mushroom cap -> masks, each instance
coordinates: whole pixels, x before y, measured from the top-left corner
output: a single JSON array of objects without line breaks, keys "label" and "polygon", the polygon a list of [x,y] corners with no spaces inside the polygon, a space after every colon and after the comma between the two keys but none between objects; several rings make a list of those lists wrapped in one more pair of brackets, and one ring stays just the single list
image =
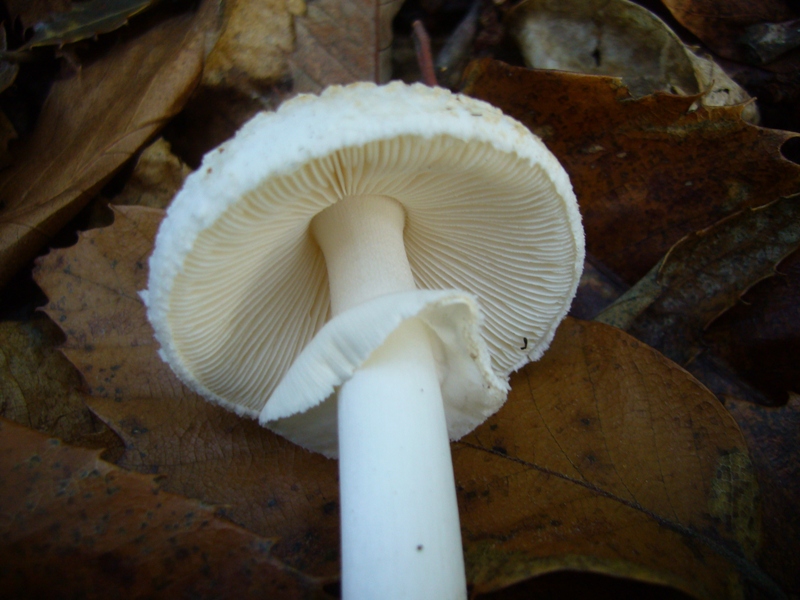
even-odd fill
[{"label": "mushroom cap", "polygon": [[[510,372],[540,357],[549,344],[577,289],[584,258],[584,238],[577,203],[566,173],[542,142],[522,125],[486,103],[439,88],[395,82],[385,86],[362,83],[329,88],[319,96],[302,95],[283,104],[276,112],[259,114],[241,128],[235,137],[209,153],[175,198],[159,231],[150,264],[148,289],[142,293],[164,359],[192,390],[240,414],[257,417],[296,359],[331,317],[325,260],[310,231],[311,218],[342,198],[367,194],[389,196],[404,205],[406,216],[404,235],[407,257],[419,290],[463,290],[477,298],[484,316],[481,331],[493,377],[504,382]],[[296,400],[307,408],[326,399]],[[460,426],[451,436],[467,433]]]}]

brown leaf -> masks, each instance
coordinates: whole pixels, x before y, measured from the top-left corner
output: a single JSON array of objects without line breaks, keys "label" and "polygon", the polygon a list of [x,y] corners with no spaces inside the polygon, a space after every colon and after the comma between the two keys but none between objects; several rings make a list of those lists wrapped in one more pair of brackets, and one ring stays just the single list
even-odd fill
[{"label": "brown leaf", "polygon": [[241,125],[262,109],[275,109],[282,101],[299,93],[318,93],[326,86],[361,81],[386,82],[390,76],[391,23],[401,4],[401,0],[317,0],[307,3],[302,0],[235,0],[225,3],[222,32],[208,59],[201,84],[177,122],[172,125],[169,137],[179,155],[191,165],[198,166],[203,155],[234,135]]},{"label": "brown leaf", "polygon": [[8,150],[9,142],[17,138],[16,130],[7,117],[1,110],[0,113],[0,170],[11,164],[12,158]]},{"label": "brown leaf", "polygon": [[85,404],[80,375],[58,349],[62,341],[62,334],[50,320],[40,316],[27,322],[9,321],[0,322],[0,415],[11,420],[76,444],[98,448],[115,448],[116,436],[95,419]]},{"label": "brown leaf", "polygon": [[738,302],[739,298],[756,283],[775,274],[775,266],[800,245],[800,195],[781,199],[762,207],[748,209],[729,217],[709,228],[690,235],[682,240],[640,281],[595,319],[623,329],[680,364],[688,364],[700,351],[702,334],[707,325]]},{"label": "brown leaf", "polygon": [[726,399],[725,405],[740,426],[750,447],[762,494],[764,531],[762,563],[766,571],[782,583],[787,591],[795,597],[800,594],[800,556],[797,552],[797,541],[800,537],[800,515],[797,509],[797,499],[800,495],[800,464],[797,459],[800,442],[800,395],[792,394],[784,407],[772,408],[755,405],[732,398]]},{"label": "brown leaf", "polygon": [[5,0],[4,3],[12,19],[19,19],[25,29],[57,12],[66,12],[71,6],[71,0]]},{"label": "brown leaf", "polygon": [[317,0],[306,4],[306,14],[295,18],[296,49],[290,59],[291,70],[295,92],[318,92],[328,85],[350,83],[358,81],[387,82],[391,74],[391,62],[392,20],[402,4],[401,0]]},{"label": "brown leaf", "polygon": [[182,598],[256,597],[323,598],[321,581],[299,574],[271,557],[272,541],[246,531],[221,518],[203,503],[162,492],[153,477],[125,472],[98,458],[98,452],[69,446],[9,422],[0,419],[0,485],[4,491],[0,500],[0,587],[6,597],[27,598]]},{"label": "brown leaf", "polygon": [[136,207],[118,207],[114,226],[83,233],[75,247],[55,251],[40,261],[35,277],[51,300],[45,310],[66,332],[65,354],[82,372],[95,397],[90,407],[124,439],[127,450],[118,464],[143,472],[165,475],[165,489],[226,507],[226,514],[234,521],[259,534],[281,537],[273,554],[306,573],[329,575],[338,573],[338,487],[336,463],[298,447],[252,422],[209,404],[183,386],[156,354],[158,348],[137,291],[146,288],[147,262],[164,211]]},{"label": "brown leaf", "polygon": [[763,205],[778,197],[795,193],[800,185],[800,167],[781,157],[780,146],[795,134],[756,127],[743,122],[736,107],[694,110],[692,98],[656,94],[633,100],[618,79],[516,68],[488,60],[473,63],[466,74],[466,92],[496,105],[540,135],[568,171],[583,213],[588,251],[630,284],[640,279],[681,237],[710,225],[742,208]]},{"label": "brown leaf", "polygon": [[204,154],[234,135],[241,125],[262,109],[276,107],[290,86],[288,55],[294,50],[293,15],[304,11],[303,0],[233,0],[217,3],[218,37],[211,50],[204,66],[202,80],[179,117],[172,122],[167,135],[179,155],[191,165],[198,165]]},{"label": "brown leaf", "polygon": [[202,23],[196,23],[192,15],[184,15],[161,23],[143,34],[115,47],[104,57],[71,78],[54,83],[32,136],[20,142],[14,157],[15,164],[0,174],[0,285],[4,284],[19,267],[32,258],[67,221],[72,218],[113,173],[169,119],[179,111],[200,74],[203,56]]},{"label": "brown leaf", "polygon": [[620,297],[630,287],[589,254],[586,259],[576,295],[570,307],[569,315],[580,319],[591,320]]},{"label": "brown leaf", "polygon": [[[19,64],[2,59],[0,59],[0,93],[6,90],[15,80],[19,70]],[[0,53],[4,53],[7,49],[6,27],[0,26]],[[5,152],[5,143],[3,146]]]},{"label": "brown leaf", "polygon": [[745,58],[740,40],[747,26],[759,23],[786,21],[800,16],[790,2],[783,0],[663,0],[664,4],[681,24],[698,37],[718,55],[735,60],[741,60]]},{"label": "brown leaf", "polygon": [[[757,539],[756,490],[744,445],[734,423],[702,386],[658,354],[612,328],[569,321],[559,334],[550,358],[516,376],[510,401],[495,418],[454,448],[467,551],[477,590],[495,589],[548,570],[577,567],[668,584],[709,598],[739,586],[738,567],[761,582],[760,572],[748,562]],[[96,395],[91,406],[125,439],[126,451],[120,464],[143,472],[164,474],[167,488],[228,506],[227,514],[251,530],[281,537],[272,554],[308,574],[335,575],[338,570],[338,503],[336,463],[300,449],[249,421],[205,402],[181,386],[160,359],[136,291],[146,285],[144,263],[163,212],[135,207],[118,208],[114,226],[84,233],[76,247],[55,251],[42,260],[35,277],[51,299],[46,310],[67,332],[66,354],[81,370]],[[623,433],[620,428],[627,423],[639,427]],[[732,472],[734,483],[721,479]]]},{"label": "brown leaf", "polygon": [[743,296],[740,302],[710,326],[704,336],[704,342],[715,352],[736,368],[737,372],[754,386],[766,394],[772,404],[784,404],[788,397],[787,391],[800,392],[800,287],[800,252],[796,252],[778,265],[776,276],[760,283]]},{"label": "brown leaf", "polygon": [[[701,95],[699,101],[706,106],[723,106],[745,103],[750,100],[748,94],[712,61],[702,58],[689,49],[663,21],[645,8],[627,0],[526,0],[509,12],[508,22],[527,64],[535,68],[565,70],[580,73],[619,76],[634,97],[639,97],[660,91],[684,95]],[[758,114],[754,103],[748,103],[742,117],[749,122],[758,122]]]},{"label": "brown leaf", "polygon": [[742,434],[716,398],[681,368],[622,332],[606,325],[565,320],[546,356],[511,377],[512,391],[504,408],[480,428],[453,446],[466,555],[476,592],[494,590],[542,573],[571,567],[669,585],[699,598],[734,598],[742,592],[740,577],[778,597],[782,594],[753,562],[759,536],[758,489]]},{"label": "brown leaf", "polygon": [[51,13],[48,17],[33,25],[34,34],[20,49],[27,49],[47,45],[63,45],[112,31],[126,24],[130,17],[146,9],[154,0],[86,0],[72,5],[69,10]]},{"label": "brown leaf", "polygon": [[132,171],[128,177],[123,188],[109,199],[102,194],[95,198],[89,205],[89,210],[84,210],[85,229],[109,226],[115,218],[109,205],[139,206],[162,209],[166,208],[182,185],[185,178],[191,172],[190,168],[172,153],[170,145],[164,138],[158,138],[141,152]]}]

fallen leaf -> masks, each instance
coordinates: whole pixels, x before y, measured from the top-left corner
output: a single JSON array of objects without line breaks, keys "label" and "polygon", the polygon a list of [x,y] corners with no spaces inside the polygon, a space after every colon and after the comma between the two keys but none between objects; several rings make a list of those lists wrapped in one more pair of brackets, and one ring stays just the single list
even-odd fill
[{"label": "fallen leaf", "polygon": [[16,130],[7,117],[1,110],[0,112],[0,169],[4,168],[11,164],[12,158],[8,150],[8,146],[9,142],[17,138]]},{"label": "fallen leaf", "polygon": [[164,489],[226,507],[226,516],[255,533],[281,538],[272,554],[303,572],[321,575],[338,574],[339,532],[337,463],[288,442],[253,422],[210,404],[184,387],[157,355],[158,348],[137,291],[146,288],[147,262],[164,211],[137,207],[117,207],[114,226],[82,233],[76,247],[53,251],[41,260],[34,276],[51,300],[44,310],[68,336],[63,351],[84,376],[95,398],[90,401],[91,408],[123,439],[127,450],[117,464],[126,468],[165,476]]},{"label": "fallen leaf", "polygon": [[749,446],[762,493],[764,535],[762,547],[764,569],[784,585],[787,592],[794,597],[800,594],[800,556],[797,552],[797,541],[800,536],[800,515],[797,510],[797,499],[800,495],[800,463],[796,460],[800,446],[800,394],[791,394],[788,403],[782,407],[773,408],[755,405],[732,398],[726,398],[725,406],[740,426]]},{"label": "fallen leaf", "polygon": [[759,23],[787,21],[800,16],[792,3],[784,0],[663,0],[663,3],[680,23],[699,38],[718,55],[735,60],[742,60],[746,58],[740,41],[747,26]]},{"label": "fallen leaf", "polygon": [[45,317],[40,316],[27,321],[0,321],[0,415],[15,422],[77,444],[97,448],[115,448],[118,444],[116,437],[93,416],[84,402],[83,387],[80,374],[58,349],[62,341],[62,335],[57,326]]},{"label": "fallen leaf", "polygon": [[126,24],[130,17],[146,9],[154,0],[86,0],[72,5],[69,10],[51,13],[47,18],[33,25],[33,36],[20,48],[24,50],[47,45],[55,45],[60,46],[112,31]]},{"label": "fallen leaf", "polygon": [[191,165],[198,166],[203,155],[234,135],[241,125],[258,112],[267,108],[276,108],[291,87],[288,57],[294,50],[293,15],[303,13],[304,7],[303,0],[234,0],[218,3],[218,36],[206,60],[201,81],[182,112],[170,125],[166,134],[178,154]]},{"label": "fallen leaf", "polygon": [[99,459],[98,452],[71,446],[0,419],[0,484],[4,492],[0,500],[0,585],[6,597],[25,598],[198,598],[243,597],[324,598],[321,581],[291,570],[271,556],[272,540],[259,537],[217,516],[211,508],[197,501],[162,492],[153,477],[127,472]]},{"label": "fallen leaf", "polygon": [[701,349],[703,332],[710,323],[737,303],[740,297],[756,283],[775,274],[775,266],[800,246],[800,195],[777,200],[765,206],[744,210],[706,229],[687,236],[672,248],[666,256],[642,279],[595,319],[625,330],[680,364],[688,364]]},{"label": "fallen leaf", "polygon": [[93,200],[83,214],[84,222],[83,229],[88,229],[109,226],[113,221],[114,217],[109,205],[141,206],[153,208],[165,209],[182,185],[185,178],[191,171],[188,166],[172,153],[170,145],[164,138],[158,138],[141,152],[122,189],[109,199],[102,193]]},{"label": "fallen leaf", "polygon": [[[316,0],[312,2],[301,0],[237,0],[225,3],[222,32],[208,59],[202,82],[181,116],[171,125],[168,137],[179,155],[194,167],[199,165],[203,155],[234,135],[243,124],[260,110],[277,108],[282,101],[301,93],[319,93],[324,87],[361,81],[388,82],[391,72],[392,20],[402,4],[402,0]],[[252,26],[253,22],[263,23],[258,29]]]},{"label": "fallen leaf", "polygon": [[351,83],[357,81],[388,82],[391,72],[392,20],[402,4],[402,0],[316,0],[307,3],[305,14],[294,19],[296,48],[289,60],[294,91],[317,93],[329,85]]},{"label": "fallen leaf", "polygon": [[69,79],[54,83],[31,137],[21,141],[15,146],[14,165],[0,173],[0,285],[40,250],[59,229],[69,221],[116,170],[170,118],[179,111],[199,76],[203,58],[203,24],[187,14],[163,22],[142,34],[112,48],[107,55]]},{"label": "fallen leaf", "polygon": [[687,47],[663,21],[644,7],[625,0],[526,0],[510,11],[507,20],[528,66],[543,69],[555,69],[588,74],[618,76],[634,97],[645,96],[659,91],[692,96],[699,95],[699,101],[705,106],[723,106],[748,103],[742,114],[744,120],[758,122],[758,114],[755,104],[745,90],[732,80],[713,61],[700,57]]},{"label": "fallen leaf", "polygon": [[800,394],[800,286],[800,252],[796,252],[779,264],[775,276],[760,283],[747,292],[737,304],[713,323],[705,332],[704,343],[713,351],[731,364],[742,377],[765,394],[772,405],[785,404],[789,390]]},{"label": "fallen leaf", "polygon": [[800,167],[781,156],[780,146],[796,134],[756,127],[741,121],[738,107],[693,108],[693,98],[659,94],[633,100],[618,79],[512,67],[496,61],[483,60],[472,63],[465,76],[465,92],[501,108],[540,136],[568,171],[581,207],[587,239],[587,250],[629,284],[635,283],[683,236],[704,228],[741,209],[766,204],[775,198],[796,193],[800,183]]},{"label": "fallen leaf", "polygon": [[[19,71],[19,63],[11,62],[0,58],[0,93],[7,89],[14,81]],[[0,54],[4,54],[7,49],[7,40],[5,27],[0,26]]]},{"label": "fallen leaf", "polygon": [[[612,328],[569,321],[558,335],[550,359],[515,376],[512,396],[499,414],[454,448],[470,576],[477,589],[488,591],[552,569],[580,568],[667,584],[706,597],[721,597],[721,590],[737,590],[741,574],[769,587],[751,560],[758,539],[757,492],[744,445],[735,425],[715,399],[686,373],[650,349]],[[164,476],[166,489],[226,506],[226,515],[256,533],[280,536],[272,555],[293,567],[310,574],[332,576],[338,573],[338,500],[336,463],[298,448],[254,423],[210,404],[183,388],[156,354],[157,347],[136,291],[146,284],[145,262],[163,211],[120,206],[114,226],[84,233],[75,247],[55,251],[41,260],[35,278],[51,299],[46,311],[66,332],[65,354],[78,366],[96,396],[90,406],[125,440],[126,450],[119,465]],[[639,428],[621,432],[622,425]],[[550,536],[542,546],[538,536]]]},{"label": "fallen leaf", "polygon": [[4,4],[8,10],[9,14],[12,19],[19,19],[24,29],[26,29],[35,23],[43,20],[52,14],[69,10],[71,4],[71,0],[5,0]]},{"label": "fallen leaf", "polygon": [[616,300],[630,288],[592,256],[587,256],[577,291],[570,308],[569,315],[580,319],[591,320]]},{"label": "fallen leaf", "polygon": [[697,598],[742,598],[742,582],[759,587],[771,597],[783,597],[780,591],[754,562],[759,539],[758,487],[742,434],[717,399],[681,368],[619,330],[604,325],[566,319],[545,356],[512,376],[512,390],[505,406],[478,429],[453,446],[466,556],[476,593],[495,590],[540,574],[561,569],[586,570],[672,586]]}]

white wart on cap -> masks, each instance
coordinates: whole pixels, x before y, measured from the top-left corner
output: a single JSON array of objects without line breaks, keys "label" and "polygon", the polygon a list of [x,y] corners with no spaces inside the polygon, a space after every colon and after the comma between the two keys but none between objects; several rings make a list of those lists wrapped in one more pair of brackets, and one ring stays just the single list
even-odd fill
[{"label": "white wart on cap", "polygon": [[[366,84],[329,88],[320,96],[301,96],[251,120],[234,138],[210,153],[173,202],[162,225],[151,260],[148,290],[142,293],[165,360],[186,384],[207,398],[241,414],[255,417],[300,444],[334,457],[336,451],[335,392],[403,320],[418,316],[432,330],[451,439],[465,434],[498,409],[506,397],[508,373],[541,356],[568,309],[578,283],[585,254],[578,206],[565,171],[536,136],[489,104],[435,88],[395,83],[382,87]],[[393,300],[366,297],[361,318],[349,310],[333,315],[325,258],[311,231],[312,218],[333,204],[365,196],[388,198],[402,205],[404,216],[403,240],[414,283],[421,292],[402,291]]]}]

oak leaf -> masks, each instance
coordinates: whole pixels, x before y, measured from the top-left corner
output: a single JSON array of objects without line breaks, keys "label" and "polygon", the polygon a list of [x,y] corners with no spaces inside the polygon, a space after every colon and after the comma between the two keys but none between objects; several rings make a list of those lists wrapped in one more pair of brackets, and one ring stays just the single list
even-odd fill
[{"label": "oak leaf", "polygon": [[126,24],[129,18],[147,8],[154,0],[87,0],[72,5],[69,10],[54,12],[44,19],[33,25],[33,34],[20,49],[24,50],[45,45],[64,45],[112,31]]},{"label": "oak leaf", "polygon": [[55,13],[69,11],[73,0],[5,0],[4,4],[10,16],[14,20],[19,20],[25,29]]},{"label": "oak leaf", "polygon": [[83,374],[93,396],[89,407],[122,437],[127,450],[118,463],[122,467],[166,476],[164,486],[168,490],[226,507],[226,516],[258,534],[280,537],[273,554],[307,573],[331,575],[338,571],[338,487],[336,463],[298,447],[252,422],[212,405],[184,387],[157,355],[158,348],[137,292],[146,287],[147,261],[164,211],[137,207],[117,207],[114,226],[82,233],[79,244],[71,248],[55,251],[40,261],[35,277],[51,299],[45,311],[66,333],[65,355]]},{"label": "oak leaf", "polygon": [[749,122],[758,122],[758,112],[747,93],[711,60],[699,56],[683,43],[667,24],[647,9],[627,0],[526,0],[510,11],[507,20],[528,66],[536,68],[565,70],[580,73],[622,77],[624,83],[634,97],[639,97],[660,91],[684,95],[700,95],[699,101],[706,106],[720,106],[748,103],[742,117]]},{"label": "oak leaf", "polygon": [[798,18],[800,14],[792,4],[783,0],[663,0],[664,4],[681,24],[694,34],[716,53],[723,57],[735,60],[742,60],[747,58],[742,40],[748,26],[769,22],[780,22]]},{"label": "oak leaf", "polygon": [[306,3],[306,13],[295,18],[296,49],[290,59],[291,73],[295,91],[318,92],[328,85],[352,83],[357,81],[388,82],[391,72],[392,20],[402,5],[402,0],[318,0]]},{"label": "oak leaf", "polygon": [[85,405],[81,377],[75,368],[58,349],[62,342],[62,335],[57,326],[45,317],[39,316],[27,321],[0,321],[0,416],[79,445],[94,447],[108,447],[114,445],[114,435],[98,422]]},{"label": "oak leaf", "polygon": [[20,141],[13,154],[14,165],[0,173],[0,283],[5,284],[11,275],[35,255],[89,200],[123,163],[181,108],[200,75],[204,50],[203,20],[188,14],[170,19],[112,48],[108,54],[69,79],[54,83],[32,136]]},{"label": "oak leaf", "polygon": [[767,205],[735,214],[704,230],[691,234],[676,244],[648,274],[595,319],[623,329],[680,364],[686,365],[701,351],[703,330],[714,320],[736,304],[744,293],[758,282],[775,274],[775,266],[800,246],[800,195],[777,200]]},{"label": "oak leaf", "polygon": [[725,406],[740,426],[749,446],[762,493],[764,531],[762,547],[764,569],[784,585],[786,591],[796,597],[800,592],[800,557],[797,552],[797,540],[800,533],[800,515],[797,510],[797,499],[800,495],[800,463],[796,460],[800,443],[800,395],[791,393],[787,405],[780,407],[764,407],[732,398],[726,398]]},{"label": "oak leaf", "polygon": [[[548,571],[567,568],[584,569],[666,584],[709,599],[738,591],[744,578],[770,589],[771,584],[752,561],[758,539],[757,488],[741,434],[715,398],[684,371],[628,336],[608,326],[566,321],[543,362],[528,367],[512,378],[513,390],[506,406],[490,421],[453,447],[470,580],[478,591],[488,592]],[[41,260],[35,277],[51,299],[45,310],[65,330],[65,353],[84,375],[95,397],[91,408],[123,437],[127,449],[119,464],[135,470],[165,475],[165,488],[226,506],[229,517],[253,531],[281,537],[272,554],[291,566],[316,575],[335,575],[338,570],[338,502],[336,463],[300,449],[249,421],[203,401],[183,387],[160,360],[137,290],[146,284],[146,263],[163,211],[119,206],[114,226],[84,233],[75,247],[55,251]]]},{"label": "oak leaf", "polygon": [[766,395],[771,405],[785,404],[789,392],[800,393],[800,291],[800,252],[796,252],[777,265],[775,276],[760,283],[747,292],[733,308],[713,323],[704,334],[704,343],[735,368],[739,374]]},{"label": "oak leaf", "polygon": [[322,582],[290,569],[271,556],[272,540],[257,536],[217,516],[214,510],[200,502],[163,492],[152,477],[124,471],[98,458],[99,452],[70,446],[0,418],[0,539],[0,586],[5,597],[24,598],[194,598],[244,597],[323,598]]},{"label": "oak leaf", "polygon": [[465,76],[465,92],[497,106],[539,135],[567,170],[576,191],[584,221],[588,251],[631,285],[637,281],[682,237],[709,226],[743,208],[764,205],[778,197],[796,193],[800,185],[800,167],[781,156],[780,146],[796,134],[755,127],[740,120],[741,107],[696,108],[694,98],[658,94],[633,100],[618,79],[512,67],[488,60],[473,62]]},{"label": "oak leaf", "polygon": [[501,411],[453,447],[466,556],[477,591],[491,591],[556,569],[588,570],[672,586],[698,598],[732,598],[741,595],[741,578],[780,598],[781,592],[754,562],[759,536],[758,488],[747,449],[735,422],[711,393],[678,366],[617,329],[600,324],[566,320],[545,356],[512,376],[510,397]]}]

